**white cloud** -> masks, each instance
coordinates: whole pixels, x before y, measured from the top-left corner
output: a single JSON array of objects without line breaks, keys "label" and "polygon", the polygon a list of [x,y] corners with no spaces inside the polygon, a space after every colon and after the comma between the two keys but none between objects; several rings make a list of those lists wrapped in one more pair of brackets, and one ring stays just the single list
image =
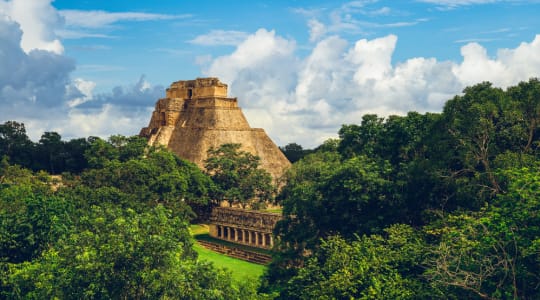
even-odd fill
[{"label": "white cloud", "polygon": [[333,9],[313,11],[295,10],[296,13],[308,17],[307,25],[309,29],[310,42],[316,42],[330,35],[337,34],[353,34],[356,36],[364,36],[373,35],[373,30],[381,28],[388,28],[407,27],[414,26],[420,23],[428,21],[427,18],[406,19],[398,21],[385,22],[385,17],[392,16],[407,16],[407,13],[398,11],[385,6],[377,6],[378,0],[367,0],[363,1],[351,1]]},{"label": "white cloud", "polygon": [[84,109],[98,109],[108,104],[123,108],[127,111],[143,109],[153,105],[158,99],[164,96],[165,92],[164,87],[157,85],[153,85],[147,81],[143,74],[135,84],[128,86],[115,86],[110,93],[102,93],[91,96],[93,97],[77,108]]},{"label": "white cloud", "polygon": [[346,3],[342,5],[341,9],[348,13],[358,11],[358,10],[362,11],[363,8],[370,4],[376,3],[379,1],[377,0],[361,0],[357,1],[351,1]]},{"label": "white cloud", "polygon": [[371,15],[378,15],[383,16],[390,15],[392,11],[389,7],[384,7],[377,9],[368,13]]},{"label": "white cloud", "polygon": [[59,54],[63,53],[64,48],[54,32],[54,30],[62,26],[62,19],[51,4],[51,0],[14,0],[10,1],[0,0],[0,17],[3,15],[7,16],[13,21],[19,24],[23,34],[20,43],[23,50],[27,53],[34,49],[45,50]]},{"label": "white cloud", "polygon": [[482,4],[498,2],[503,2],[505,1],[497,0],[418,0],[416,1],[421,2],[435,4],[441,6],[455,7],[460,6],[469,5]]},{"label": "white cloud", "polygon": [[28,104],[44,107],[54,106],[63,101],[66,88],[69,83],[69,73],[74,70],[75,66],[72,60],[63,56],[44,50],[33,50],[28,53],[24,52],[20,45],[22,33],[18,24],[1,17],[0,18],[0,103],[4,104],[11,107],[23,107]]},{"label": "white cloud", "polygon": [[326,31],[326,26],[322,23],[315,19],[308,20],[308,24],[310,36],[309,41],[314,42],[318,40],[325,35]]},{"label": "white cloud", "polygon": [[490,42],[494,41],[501,40],[501,38],[469,38],[465,39],[460,39],[453,42],[456,43],[475,43],[486,42]]},{"label": "white cloud", "polygon": [[[132,86],[114,88],[111,93],[94,94],[95,83],[79,78],[72,80],[70,76],[75,69],[75,61],[44,47],[37,49],[24,49],[22,41],[25,36],[47,41],[45,33],[51,33],[55,26],[54,22],[45,22],[39,15],[40,11],[34,8],[49,2],[35,1],[28,3],[28,15],[15,17],[0,14],[0,122],[14,120],[25,123],[28,135],[36,141],[44,131],[57,131],[66,138],[94,135],[105,137],[112,134],[136,135],[149,119],[152,105],[156,100],[164,95],[164,88],[160,86],[152,86],[143,76]],[[17,10],[18,1],[8,2],[1,1],[0,8],[3,13],[11,13]],[[17,20],[25,23],[27,19],[32,20],[31,26],[23,27]],[[89,66],[101,70],[104,66]],[[54,16],[54,9],[48,14]]]},{"label": "white cloud", "polygon": [[74,30],[63,29],[59,29],[55,31],[58,36],[63,39],[71,39],[92,38],[112,38],[114,37],[106,34],[96,33]]},{"label": "white cloud", "polygon": [[152,110],[150,108],[137,110],[127,110],[123,107],[107,103],[97,109],[91,111],[74,109],[69,111],[65,122],[55,122],[56,130],[66,137],[79,137],[98,136],[104,138],[108,137],[113,134],[134,135],[138,134],[141,128],[148,124]]},{"label": "white cloud", "polygon": [[480,5],[494,3],[506,2],[510,2],[514,3],[521,2],[527,3],[532,1],[524,0],[415,0],[418,2],[433,4],[439,8],[444,10],[453,9],[457,8],[461,6]]},{"label": "white cloud", "polygon": [[173,15],[149,13],[133,12],[110,12],[99,10],[92,10],[88,11],[82,10],[61,10],[59,12],[61,16],[65,18],[66,26],[70,27],[89,28],[97,28],[106,27],[118,22],[129,21],[145,21],[168,20],[191,17],[188,15]]},{"label": "white cloud", "polygon": [[275,35],[275,31],[268,31],[264,29],[260,29],[256,33],[249,36],[242,42],[230,56],[216,58],[213,62],[209,69],[203,72],[211,76],[217,76],[226,82],[231,82],[235,81],[240,72],[244,70],[256,71],[250,68],[257,67],[257,72],[263,74],[269,74],[264,77],[275,76],[275,72],[280,73],[282,69],[290,68],[282,62],[282,58],[291,57],[296,45],[295,42]]},{"label": "white cloud", "polygon": [[320,14],[325,9],[315,9],[297,8],[293,8],[289,9],[294,13],[305,17],[313,18]]},{"label": "white cloud", "polygon": [[349,60],[358,67],[354,75],[354,80],[360,84],[365,84],[370,80],[380,80],[388,76],[392,70],[391,61],[391,57],[394,51],[397,40],[396,35],[390,35],[386,37],[376,39],[369,41],[365,39],[357,41],[354,47],[349,54]]},{"label": "white cloud", "polygon": [[97,84],[91,81],[87,81],[81,78],[75,78],[77,79],[73,80],[73,84],[77,91],[81,92],[79,96],[73,97],[67,101],[67,104],[70,108],[75,107],[88,101],[92,99],[93,95],[93,91]]},{"label": "white cloud", "polygon": [[147,125],[150,119],[154,103],[165,94],[164,87],[152,85],[142,75],[135,84],[128,86],[116,86],[110,93],[93,94],[94,83],[82,80],[76,80],[75,83],[83,95],[83,100],[67,109],[63,110],[61,119],[53,119],[47,121],[47,128],[54,128],[54,130],[69,138],[78,137],[97,136],[105,138],[113,134],[134,135],[138,134],[141,128]]},{"label": "white cloud", "polygon": [[531,77],[540,77],[540,35],[536,35],[534,39],[531,43],[521,43],[516,49],[499,49],[496,57],[492,58],[488,57],[486,49],[475,43],[471,43],[466,45],[461,48],[461,53],[463,57],[463,62],[453,68],[454,74],[459,78],[463,85],[470,85],[482,81],[489,81],[498,86],[505,87],[511,85],[516,84],[518,80],[526,80]]},{"label": "white cloud", "polygon": [[200,55],[195,57],[195,63],[200,66],[208,66],[212,61],[212,56],[208,54],[209,55]]},{"label": "white cloud", "polygon": [[61,10],[57,12],[65,21],[65,27],[55,29],[56,34],[60,37],[66,39],[97,38],[112,38],[116,37],[107,33],[97,32],[97,30],[114,29],[115,24],[123,22],[142,22],[168,20],[185,19],[192,17],[188,14],[176,15],[136,12],[111,12],[100,10]]},{"label": "white cloud", "polygon": [[330,36],[316,43],[307,57],[301,58],[297,55],[294,41],[285,39],[272,32],[261,29],[250,36],[230,54],[213,59],[205,74],[218,77],[230,85],[230,95],[238,98],[251,125],[264,128],[280,146],[290,142],[296,142],[308,147],[318,146],[327,137],[334,137],[342,124],[361,122],[361,116],[367,113],[376,113],[382,116],[393,114],[405,114],[409,111],[425,112],[429,111],[440,112],[445,102],[463,90],[467,86],[488,80],[503,88],[540,75],[540,34],[531,43],[523,43],[514,49],[500,49],[495,57],[489,57],[481,45],[472,43],[462,46],[461,53],[463,58],[461,62],[438,61],[434,58],[416,57],[392,64],[392,56],[397,45],[397,36],[391,35],[370,40],[360,40],[352,45],[338,36]]},{"label": "white cloud", "polygon": [[235,46],[245,40],[248,35],[247,33],[239,31],[214,30],[213,30],[206,34],[200,35],[189,41],[189,43],[200,45],[208,46],[225,45],[231,45]]}]

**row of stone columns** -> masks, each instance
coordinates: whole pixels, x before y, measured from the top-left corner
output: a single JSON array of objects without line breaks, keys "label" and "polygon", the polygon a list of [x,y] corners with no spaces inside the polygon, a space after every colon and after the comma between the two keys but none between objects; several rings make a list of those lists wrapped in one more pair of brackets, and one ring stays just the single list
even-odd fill
[{"label": "row of stone columns", "polygon": [[228,226],[217,225],[217,237],[226,240],[234,242],[258,247],[269,248],[273,247],[273,238],[271,234],[265,233],[249,230],[236,228]]}]

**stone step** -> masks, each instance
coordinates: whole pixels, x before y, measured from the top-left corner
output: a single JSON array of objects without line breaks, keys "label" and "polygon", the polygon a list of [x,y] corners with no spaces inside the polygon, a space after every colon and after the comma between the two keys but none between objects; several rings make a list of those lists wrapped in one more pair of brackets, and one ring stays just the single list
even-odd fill
[{"label": "stone step", "polygon": [[220,253],[225,255],[243,260],[254,263],[261,264],[266,264],[270,263],[272,259],[271,255],[264,254],[250,251],[233,247],[231,247],[220,244],[207,241],[197,241],[200,245],[212,251]]}]

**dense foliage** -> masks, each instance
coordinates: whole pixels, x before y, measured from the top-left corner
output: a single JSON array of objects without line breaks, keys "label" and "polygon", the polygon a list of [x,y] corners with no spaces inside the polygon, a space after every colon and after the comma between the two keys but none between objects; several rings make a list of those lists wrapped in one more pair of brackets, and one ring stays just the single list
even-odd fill
[{"label": "dense foliage", "polygon": [[208,202],[208,191],[213,185],[212,180],[193,164],[182,160],[164,149],[148,148],[144,140],[134,137],[113,136],[107,141],[96,138],[89,138],[84,157],[89,167],[76,174],[64,173],[61,178],[49,176],[45,171],[35,172],[9,163],[7,155],[2,159],[0,173],[0,298],[13,299],[244,299],[257,298],[254,283],[233,283],[229,273],[197,258],[188,226],[198,207],[205,207]]},{"label": "dense foliage", "polygon": [[[365,115],[359,124],[344,125],[340,130],[337,147],[320,147],[310,154],[298,160],[287,174],[287,182],[277,198],[283,205],[284,220],[278,223],[274,233],[279,236],[278,251],[264,282],[264,289],[278,291],[282,299],[430,299],[437,298],[460,299],[540,299],[540,231],[540,176],[540,82],[535,78],[503,91],[486,82],[464,89],[463,94],[448,101],[441,114],[412,112],[404,116],[379,117],[375,115]],[[296,147],[289,147],[297,153],[303,149]]]},{"label": "dense foliage", "polygon": [[5,156],[9,158],[10,163],[18,165],[22,167],[36,171],[43,170],[51,174],[59,174],[63,172],[68,172],[77,173],[88,167],[88,163],[85,154],[93,141],[99,138],[91,137],[87,139],[81,138],[65,141],[61,140],[61,136],[55,132],[45,132],[37,143],[32,142],[27,135],[24,124],[13,121],[8,121],[0,125],[0,158]]}]

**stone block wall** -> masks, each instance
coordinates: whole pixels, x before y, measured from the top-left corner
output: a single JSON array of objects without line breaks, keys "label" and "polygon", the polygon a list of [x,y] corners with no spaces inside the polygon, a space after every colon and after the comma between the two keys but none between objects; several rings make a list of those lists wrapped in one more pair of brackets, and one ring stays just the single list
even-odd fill
[{"label": "stone block wall", "polygon": [[239,209],[233,208],[218,207],[213,209],[210,220],[210,236],[235,243],[242,244],[254,247],[269,249],[273,247],[274,243],[272,232],[276,224],[283,217],[279,214]]}]

